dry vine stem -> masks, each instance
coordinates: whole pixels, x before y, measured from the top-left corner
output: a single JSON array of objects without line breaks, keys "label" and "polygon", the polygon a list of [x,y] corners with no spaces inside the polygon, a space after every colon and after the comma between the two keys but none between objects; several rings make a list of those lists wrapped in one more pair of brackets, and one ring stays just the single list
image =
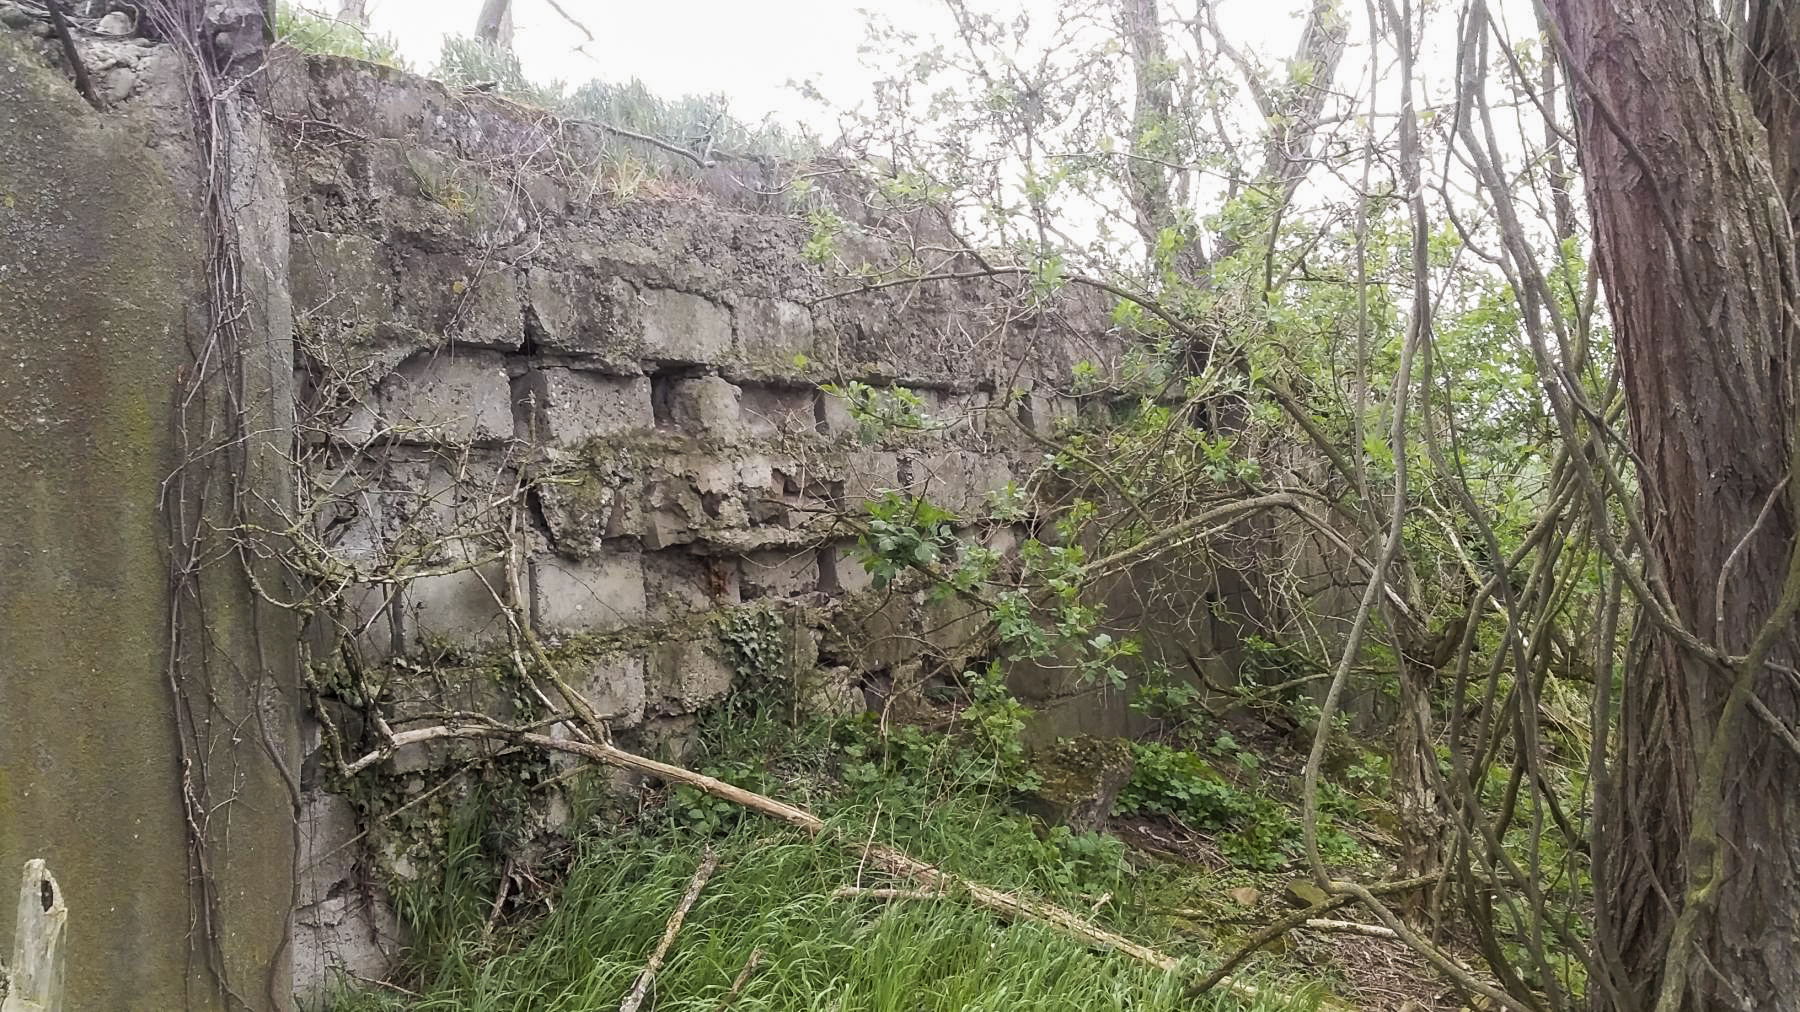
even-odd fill
[{"label": "dry vine stem", "polygon": [[685,894],[667,922],[664,933],[620,1008],[619,1012],[638,1012],[687,915],[718,865],[718,856],[709,846]]},{"label": "dry vine stem", "polygon": [[[445,725],[393,733],[388,744],[346,765],[345,775],[354,775],[408,745],[446,739],[487,739],[577,755],[592,761],[686,785],[786,823],[815,836],[827,835],[827,823],[809,812],[702,774],[631,753],[606,742],[587,742],[564,739],[492,725]],[[1050,926],[1089,946],[1116,951],[1146,965],[1172,974],[1180,969],[1176,958],[1098,927],[1063,907],[1005,893],[943,870],[884,844],[858,843],[863,857],[884,872],[913,880],[932,893],[964,892],[975,904],[1008,919],[1030,921]],[[1225,978],[1215,983],[1251,1000],[1268,996],[1263,990]]]}]

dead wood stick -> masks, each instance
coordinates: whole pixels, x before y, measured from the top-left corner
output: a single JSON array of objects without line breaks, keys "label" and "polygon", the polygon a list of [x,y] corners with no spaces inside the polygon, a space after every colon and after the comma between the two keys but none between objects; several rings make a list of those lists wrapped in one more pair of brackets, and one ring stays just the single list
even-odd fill
[{"label": "dead wood stick", "polygon": [[1383,926],[1353,921],[1313,918],[1309,918],[1300,926],[1309,930],[1334,932],[1361,935],[1374,938],[1397,939],[1398,935],[1392,930]]},{"label": "dead wood stick", "polygon": [[709,847],[680,902],[668,921],[661,939],[620,1007],[619,1012],[636,1012],[642,1004],[687,914],[717,867],[718,858],[715,852]]},{"label": "dead wood stick", "polygon": [[[606,742],[586,742],[486,725],[432,727],[394,733],[384,746],[346,766],[346,773],[356,773],[410,743],[450,738],[488,738],[581,756],[596,762],[681,783],[781,821],[815,836],[827,834],[827,824],[812,813],[705,775],[631,753]],[[912,880],[929,891],[964,893],[976,904],[1010,920],[1026,920],[1048,925],[1091,947],[1116,951],[1141,963],[1166,972],[1178,971],[1178,959],[1092,924],[1075,913],[1055,905],[1002,892],[945,871],[884,844],[856,842],[866,860],[890,874]],[[1265,997],[1266,992],[1223,976],[1207,985],[1224,987],[1247,998]]]},{"label": "dead wood stick", "polygon": [[79,93],[96,111],[104,111],[104,105],[94,88],[86,68],[69,28],[62,0],[46,0],[46,7],[51,19],[52,28],[62,47],[66,58],[70,64],[74,82]]},{"label": "dead wood stick", "polygon": [[515,859],[509,855],[503,865],[499,885],[483,930],[483,942],[486,943],[490,938],[509,891]]},{"label": "dead wood stick", "polygon": [[725,1012],[741,993],[758,965],[763,954],[761,947],[753,949],[744,966],[733,981],[727,993],[715,1007],[713,1012]]},{"label": "dead wood stick", "polygon": [[832,899],[864,898],[894,900],[900,899],[911,900],[937,900],[947,898],[945,893],[911,889],[877,888],[846,886],[833,891]]}]

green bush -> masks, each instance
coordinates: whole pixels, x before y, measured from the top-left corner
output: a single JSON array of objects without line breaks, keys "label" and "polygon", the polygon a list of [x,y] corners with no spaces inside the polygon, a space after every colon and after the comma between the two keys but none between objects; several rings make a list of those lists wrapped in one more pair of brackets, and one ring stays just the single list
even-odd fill
[{"label": "green bush", "polygon": [[1300,827],[1290,813],[1276,801],[1247,793],[1225,780],[1198,754],[1156,743],[1142,743],[1133,745],[1135,764],[1133,775],[1115,803],[1115,814],[1154,813],[1172,817],[1194,828],[1221,834],[1218,841],[1221,852],[1234,863],[1258,870],[1273,870],[1287,863],[1300,838]]}]

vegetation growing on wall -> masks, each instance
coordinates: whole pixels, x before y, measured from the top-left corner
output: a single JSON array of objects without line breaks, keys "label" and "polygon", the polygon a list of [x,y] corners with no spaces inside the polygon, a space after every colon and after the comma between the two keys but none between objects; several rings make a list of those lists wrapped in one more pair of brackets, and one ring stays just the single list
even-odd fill
[{"label": "vegetation growing on wall", "polygon": [[[1355,11],[1311,3],[1289,57],[1272,66],[1228,36],[1211,5],[1177,19],[1153,0],[1064,4],[1052,18],[1001,17],[955,0],[955,44],[932,48],[878,29],[872,50],[892,71],[844,144],[896,259],[869,265],[848,214],[816,209],[807,258],[845,280],[841,296],[985,279],[1006,320],[1042,320],[1079,297],[1103,300],[1128,351],[1076,367],[1072,384],[997,390],[991,413],[1026,430],[1044,453],[1037,473],[974,517],[907,490],[879,496],[852,519],[877,589],[980,604],[987,622],[969,664],[937,673],[962,697],[952,739],[981,777],[957,786],[991,798],[1032,784],[1016,710],[999,687],[1009,664],[1066,672],[1094,691],[1143,684],[1142,707],[1168,721],[1163,741],[1141,744],[1118,813],[1198,830],[1240,869],[1300,868],[1309,913],[1354,906],[1474,999],[1507,1009],[1785,1007],[1795,965],[1763,966],[1755,928],[1795,921],[1793,622],[1800,600],[1791,475],[1794,135],[1790,89],[1768,68],[1792,66],[1796,22],[1783,4],[1749,4],[1727,19],[1707,5],[1556,3],[1523,32],[1477,0],[1454,11],[1393,0]],[[511,666],[540,712],[387,734],[343,772],[367,770],[413,733],[544,746],[531,721],[566,723],[595,755],[628,763],[520,610],[513,542],[533,477],[514,475],[481,516],[484,556],[417,555],[381,573],[319,561],[305,573],[336,607],[350,585],[425,578],[503,560]],[[602,121],[614,136],[702,168],[759,139],[713,103],[662,104],[628,88],[533,86],[508,52],[453,42],[441,68],[453,80]],[[871,765],[925,746],[919,731],[884,726],[837,778],[899,792],[886,816],[906,840],[930,802],[903,762]],[[767,766],[734,758],[711,781],[669,772],[690,793],[668,809],[695,834],[750,832],[725,805],[734,777],[774,791]],[[725,623],[736,666],[754,690],[779,671],[764,615]],[[844,385],[860,423],[922,427],[925,415],[897,389]],[[1238,713],[1306,745],[1305,759],[1268,781],[1278,748],[1245,749],[1217,718]],[[1341,865],[1365,853],[1349,824],[1379,804],[1394,874]],[[1006,524],[1025,529],[1016,553],[970,546],[969,531]],[[1123,589],[1155,632],[1117,629],[1105,604]],[[1429,36],[1452,42],[1455,74],[1422,74]],[[463,210],[455,188],[426,175],[418,190],[441,208]],[[1578,216],[1577,159],[1593,184],[1592,233]],[[1222,665],[1242,697],[1222,704],[1204,689]],[[1342,713],[1351,691],[1378,701],[1357,729]],[[1255,639],[1198,648],[1224,625]],[[1034,424],[1050,405],[1070,407],[1068,425]],[[1539,117],[1527,129],[1499,114],[1508,102]],[[1306,924],[1275,918],[1271,938]],[[1351,732],[1382,739],[1370,755]]]},{"label": "vegetation growing on wall", "polygon": [[286,2],[277,5],[274,32],[277,41],[304,52],[349,57],[408,70],[408,63],[400,53],[397,40],[391,35],[373,33],[352,22],[326,16]]}]

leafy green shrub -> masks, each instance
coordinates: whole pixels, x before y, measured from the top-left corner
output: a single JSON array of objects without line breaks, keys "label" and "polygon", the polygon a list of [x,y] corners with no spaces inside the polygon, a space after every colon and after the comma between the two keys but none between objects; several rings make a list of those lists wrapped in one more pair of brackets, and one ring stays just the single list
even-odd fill
[{"label": "leafy green shrub", "polygon": [[959,549],[952,525],[955,518],[948,512],[924,499],[891,491],[865,505],[869,518],[865,533],[859,539],[862,564],[869,573],[876,588],[884,588],[900,575],[915,566],[928,567],[955,553]]},{"label": "leafy green shrub", "polygon": [[[687,785],[675,785],[667,811],[674,826],[697,832],[705,836],[718,836],[728,831],[750,816],[745,807],[709,794]],[[762,771],[743,761],[729,761],[702,768],[699,772],[743,789],[759,793],[766,793],[771,786]]]},{"label": "leafy green shrub", "polygon": [[1300,839],[1299,825],[1285,808],[1273,800],[1248,794],[1223,779],[1205,759],[1190,751],[1176,749],[1157,743],[1140,743],[1133,746],[1135,765],[1133,775],[1115,804],[1115,814],[1155,813],[1169,816],[1198,829],[1224,834],[1217,839],[1222,853],[1236,864],[1259,870],[1273,870],[1286,864]]},{"label": "leafy green shrub", "polygon": [[875,443],[896,431],[920,431],[931,427],[921,396],[905,386],[875,386],[858,381],[852,381],[844,385],[826,384],[820,388],[826,393],[844,399],[847,413],[858,424],[858,438],[865,443]]},{"label": "leafy green shrub", "polygon": [[1174,817],[1196,828],[1212,831],[1228,829],[1251,814],[1249,798],[1220,777],[1210,764],[1195,753],[1156,743],[1133,743],[1135,765],[1132,777],[1114,805],[1116,814],[1155,813]]},{"label": "leafy green shrub", "polygon": [[980,753],[993,759],[998,773],[1006,777],[1017,772],[1025,756],[1025,747],[1022,739],[1030,709],[1013,696],[1005,684],[1005,676],[998,663],[990,663],[982,669],[966,671],[964,675],[972,700],[959,716],[959,722]]}]

